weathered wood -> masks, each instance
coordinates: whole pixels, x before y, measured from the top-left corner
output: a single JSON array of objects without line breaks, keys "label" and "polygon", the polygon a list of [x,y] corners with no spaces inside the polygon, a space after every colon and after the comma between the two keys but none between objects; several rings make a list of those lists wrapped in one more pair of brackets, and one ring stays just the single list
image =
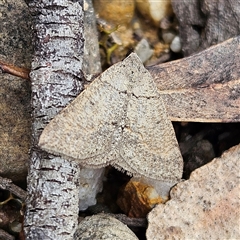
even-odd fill
[{"label": "weathered wood", "polygon": [[169,117],[173,121],[215,122],[240,122],[240,69],[239,65],[240,61],[240,36],[239,36],[212,47],[204,51],[189,57],[163,64],[152,66],[147,68],[153,77],[160,91],[166,106]]},{"label": "weathered wood", "polygon": [[211,46],[222,42],[228,39],[236,36],[240,34],[240,1],[234,0],[190,0],[192,1],[186,0],[172,0],[172,4],[174,12],[175,13],[179,23],[179,29],[180,35],[182,42],[182,48],[184,56],[188,56],[192,54],[203,50]]},{"label": "weathered wood", "polygon": [[0,188],[6,190],[10,191],[12,193],[18,197],[23,200],[25,200],[27,195],[26,191],[25,191],[21,188],[14,184],[11,179],[6,178],[2,178],[0,175]]},{"label": "weathered wood", "polygon": [[82,80],[83,44],[83,0],[76,1],[72,0],[51,1],[45,0],[31,0],[29,3],[29,8],[33,16],[34,22],[34,36],[35,50],[30,77],[32,85],[32,106],[33,110],[32,115],[33,119],[32,130],[32,135],[33,139],[28,179],[28,195],[26,203],[25,226],[26,239],[72,239],[77,225],[78,216],[79,188],[79,176],[80,170],[77,165],[62,158],[51,155],[41,150],[38,146],[38,140],[41,133],[46,124],[62,109],[80,93],[83,88]]}]

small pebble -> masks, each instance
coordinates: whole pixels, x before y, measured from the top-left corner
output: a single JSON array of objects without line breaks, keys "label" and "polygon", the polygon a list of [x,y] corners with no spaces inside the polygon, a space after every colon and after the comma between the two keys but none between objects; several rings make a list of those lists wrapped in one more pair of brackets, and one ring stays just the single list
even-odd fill
[{"label": "small pebble", "polygon": [[127,0],[129,1],[121,0],[96,0],[92,3],[94,4],[94,8],[99,17],[102,18],[110,23],[117,25],[128,25],[131,21],[133,17],[134,13],[135,6],[134,4],[134,0]]},{"label": "small pebble", "polygon": [[130,180],[124,188],[120,191],[117,202],[118,205],[125,214],[130,217],[139,218],[145,218],[146,216],[156,204],[157,204],[165,202],[163,198],[161,198],[153,186],[146,184],[145,183],[133,180]]},{"label": "small pebble", "polygon": [[160,25],[160,28],[166,30],[172,27],[174,23],[172,22],[174,21],[171,21],[170,17],[165,17],[161,19],[160,23],[159,27]]},{"label": "small pebble", "polygon": [[181,43],[180,38],[179,36],[175,36],[175,37],[171,43],[170,48],[173,52],[177,53],[181,52],[182,48],[182,47]]},{"label": "small pebble", "polygon": [[168,30],[162,30],[162,37],[165,43],[166,43],[170,44],[176,36],[176,33],[174,31]]},{"label": "small pebble", "polygon": [[159,26],[160,22],[163,18],[167,16],[171,16],[173,13],[171,4],[171,0],[160,0],[156,1],[148,0],[136,0],[136,6],[138,10],[145,18],[150,20],[157,26]]},{"label": "small pebble", "polygon": [[150,48],[148,41],[146,39],[142,39],[137,45],[135,48],[135,52],[139,57],[144,64],[153,54],[154,50]]}]

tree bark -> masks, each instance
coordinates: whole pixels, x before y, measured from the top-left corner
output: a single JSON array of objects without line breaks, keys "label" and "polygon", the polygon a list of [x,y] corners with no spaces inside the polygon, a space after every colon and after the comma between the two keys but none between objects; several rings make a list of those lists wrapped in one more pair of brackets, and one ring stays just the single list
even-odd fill
[{"label": "tree bark", "polygon": [[78,213],[79,175],[80,169],[76,164],[56,156],[51,155],[41,150],[38,146],[38,140],[41,133],[46,124],[70,102],[78,95],[83,88],[82,78],[83,44],[83,1],[67,0],[56,1],[40,0],[30,0],[29,7],[34,19],[34,28],[35,52],[32,64],[32,70],[30,75],[32,83],[32,106],[33,110],[32,115],[33,120],[32,129],[32,141],[31,155],[28,179],[28,197],[26,202],[25,229],[26,239],[72,239],[75,230],[77,225]]}]

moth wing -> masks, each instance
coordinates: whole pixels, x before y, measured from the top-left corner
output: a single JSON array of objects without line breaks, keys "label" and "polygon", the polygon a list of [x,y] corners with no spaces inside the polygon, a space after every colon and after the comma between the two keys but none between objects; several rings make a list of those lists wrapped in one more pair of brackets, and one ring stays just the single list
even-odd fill
[{"label": "moth wing", "polygon": [[[133,99],[129,102],[128,115],[127,113],[128,125],[124,130],[120,148],[120,155],[124,160],[117,163],[118,166],[133,174],[135,176],[145,176],[153,179],[162,180],[177,180],[182,178],[183,161],[171,122],[168,119],[160,99]],[[132,106],[130,102],[134,102]]]},{"label": "moth wing", "polygon": [[55,117],[50,122],[44,129],[39,140],[39,145],[42,149],[54,154],[56,154],[71,160],[72,159],[76,160],[81,164],[85,166],[98,167],[104,166],[108,163],[117,158],[117,143],[119,138],[118,129],[123,116],[126,103],[126,94],[124,90],[126,84],[124,81],[125,76],[121,68],[121,63],[115,65],[101,75],[71,103],[65,108]]},{"label": "moth wing", "polygon": [[40,138],[39,145],[45,150],[52,153],[60,155],[69,159],[74,159],[84,166],[98,167],[105,166],[110,163],[127,171],[135,175],[141,175],[155,179],[177,179],[181,178],[182,170],[182,159],[170,120],[168,120],[165,108],[154,82],[147,70],[145,69],[136,54],[132,54],[122,62],[114,65],[106,71],[100,76],[81,94],[46,126]]},{"label": "moth wing", "polygon": [[[118,167],[122,168],[136,176],[145,176],[153,179],[164,180],[174,180],[182,178],[183,160],[180,152],[171,121],[168,119],[165,107],[157,88],[149,72],[144,68],[142,64],[136,64],[140,59],[134,59],[136,70],[132,66],[132,74],[130,82],[132,83],[131,94],[129,94],[125,121],[125,125],[121,142],[119,156],[124,160],[113,163]],[[132,58],[126,60],[132,62]],[[130,66],[132,64],[126,64]]]}]

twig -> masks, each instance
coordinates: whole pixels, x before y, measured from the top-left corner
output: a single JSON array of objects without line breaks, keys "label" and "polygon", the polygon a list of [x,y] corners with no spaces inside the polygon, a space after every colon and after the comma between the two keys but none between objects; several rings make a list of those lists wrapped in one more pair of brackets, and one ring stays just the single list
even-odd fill
[{"label": "twig", "polygon": [[1,229],[0,230],[0,239],[9,240],[14,240],[15,239],[14,236],[13,236]]},{"label": "twig", "polygon": [[22,200],[25,200],[27,195],[26,191],[25,191],[21,188],[14,184],[11,179],[5,178],[0,177],[0,188],[4,190],[8,190],[9,191],[18,197]]},{"label": "twig", "polygon": [[130,227],[145,227],[147,226],[147,222],[146,218],[132,218],[125,216],[127,215],[121,214],[109,214],[114,217],[126,225]]},{"label": "twig", "polygon": [[29,73],[30,73],[30,69],[29,69],[22,67],[18,67],[14,65],[6,63],[0,60],[0,68],[3,74],[4,73],[8,73],[15,76],[20,77],[24,79],[30,80]]}]

